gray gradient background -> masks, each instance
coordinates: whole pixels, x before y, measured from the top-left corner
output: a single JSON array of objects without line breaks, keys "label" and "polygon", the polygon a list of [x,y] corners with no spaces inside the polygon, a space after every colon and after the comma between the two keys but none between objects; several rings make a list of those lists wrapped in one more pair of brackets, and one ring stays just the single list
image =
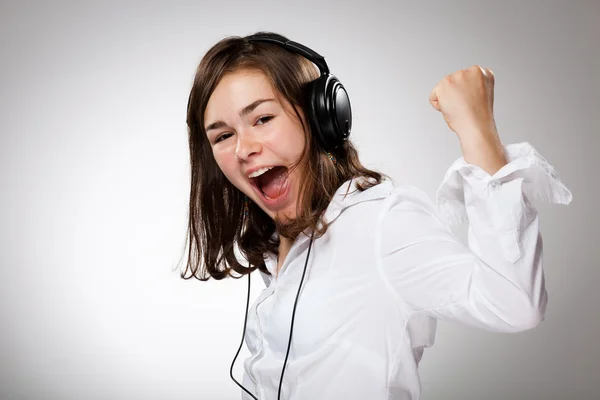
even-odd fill
[{"label": "gray gradient background", "polygon": [[[0,335],[0,399],[239,399],[241,390],[229,378],[229,367],[241,338],[248,280],[183,281],[174,268],[184,247],[190,172],[185,117],[187,98],[197,63],[212,44],[227,35],[245,35],[260,29],[275,30],[320,52],[350,92],[354,115],[353,137],[364,163],[392,175],[397,181],[417,185],[433,197],[446,169],[460,154],[459,142],[428,102],[429,93],[443,76],[476,63],[494,70],[496,77],[496,120],[503,143],[528,141],[554,166],[575,197],[569,207],[535,201],[541,216],[549,304],[546,319],[537,329],[520,334],[493,334],[450,323],[440,322],[436,345],[425,353],[421,368],[424,399],[600,399],[600,312],[598,224],[598,139],[600,4],[592,1],[454,2],[307,2],[292,6],[278,2],[235,1],[174,3],[36,3],[16,1],[0,5],[1,208]],[[243,358],[249,356],[245,345],[233,371],[241,382]],[[264,287],[262,280],[254,276],[251,302]],[[456,230],[465,239],[465,224]]]}]

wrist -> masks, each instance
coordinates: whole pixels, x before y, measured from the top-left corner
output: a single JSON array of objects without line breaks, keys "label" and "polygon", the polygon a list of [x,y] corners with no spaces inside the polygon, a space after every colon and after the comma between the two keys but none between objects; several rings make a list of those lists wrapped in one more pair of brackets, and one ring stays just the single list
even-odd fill
[{"label": "wrist", "polygon": [[508,163],[504,149],[497,133],[493,132],[472,131],[460,137],[460,144],[465,162],[478,166],[487,172],[491,176]]}]

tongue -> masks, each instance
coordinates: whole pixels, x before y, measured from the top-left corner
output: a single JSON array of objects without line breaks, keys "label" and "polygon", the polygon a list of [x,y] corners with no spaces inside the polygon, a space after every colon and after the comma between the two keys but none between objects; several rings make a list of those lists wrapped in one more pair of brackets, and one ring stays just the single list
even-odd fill
[{"label": "tongue", "polygon": [[282,167],[276,167],[261,175],[260,183],[262,192],[268,197],[273,199],[279,197],[281,193],[285,190],[284,184],[286,180],[286,168]]}]

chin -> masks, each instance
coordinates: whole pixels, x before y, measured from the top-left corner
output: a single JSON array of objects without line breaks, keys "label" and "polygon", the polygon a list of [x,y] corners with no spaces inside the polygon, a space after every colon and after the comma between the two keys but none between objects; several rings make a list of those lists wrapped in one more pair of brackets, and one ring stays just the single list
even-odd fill
[{"label": "chin", "polygon": [[296,214],[295,209],[296,205],[295,203],[282,210],[281,210],[277,212],[277,216],[281,222],[282,223],[288,223],[292,221],[296,218]]}]

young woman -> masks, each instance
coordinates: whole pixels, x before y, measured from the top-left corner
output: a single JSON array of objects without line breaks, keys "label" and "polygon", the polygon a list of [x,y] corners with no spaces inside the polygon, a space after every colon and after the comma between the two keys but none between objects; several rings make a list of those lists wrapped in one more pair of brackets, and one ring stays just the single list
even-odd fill
[{"label": "young woman", "polygon": [[[243,399],[418,399],[421,393],[417,367],[425,348],[433,344],[437,319],[454,319],[490,331],[515,332],[533,328],[543,320],[547,298],[542,267],[542,244],[538,215],[530,201],[533,197],[567,205],[573,198],[551,167],[527,142],[502,146],[493,119],[494,76],[490,70],[474,66],[445,77],[432,91],[430,101],[457,135],[464,155],[449,168],[437,193],[437,207],[418,187],[395,184],[387,175],[363,167],[349,137],[351,126],[350,102],[344,87],[329,71],[324,58],[305,46],[273,33],[263,32],[247,37],[227,37],[212,47],[200,62],[190,94],[187,113],[192,179],[189,224],[190,241],[187,271],[200,280],[247,276],[257,269],[267,285],[248,312],[243,334],[252,356],[244,361],[244,378],[241,386]],[[447,226],[469,220],[468,246],[459,242]]]}]

